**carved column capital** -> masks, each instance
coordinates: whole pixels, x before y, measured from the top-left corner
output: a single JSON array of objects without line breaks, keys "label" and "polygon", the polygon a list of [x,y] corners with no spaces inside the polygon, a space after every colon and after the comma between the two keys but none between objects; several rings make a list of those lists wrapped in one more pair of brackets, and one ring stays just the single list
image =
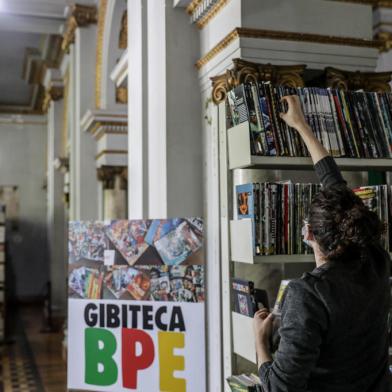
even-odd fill
[{"label": "carved column capital", "polygon": [[121,189],[127,189],[127,180],[126,182],[127,176],[127,168],[123,166],[102,166],[97,169],[97,177],[99,181],[103,182],[103,187],[105,190],[110,189],[115,189],[115,181],[117,176],[119,176],[121,180]]},{"label": "carved column capital", "polygon": [[300,65],[286,66],[267,64],[254,63],[240,59],[233,59],[233,69],[227,70],[225,74],[217,76],[211,78],[212,82],[212,98],[215,104],[217,104],[225,100],[228,91],[241,84],[246,82],[269,81],[274,84],[284,85],[291,87],[304,87],[303,74],[307,65]]},{"label": "carved column capital", "polygon": [[63,36],[62,47],[62,51],[68,51],[71,44],[74,43],[75,37],[75,32],[76,28],[81,27],[85,27],[89,25],[97,22],[97,8],[94,6],[88,6],[77,4],[72,6],[70,15],[67,20],[66,25],[65,31]]},{"label": "carved column capital", "polygon": [[392,32],[386,31],[380,31],[375,35],[375,39],[380,40],[378,41],[382,42],[382,47],[380,48],[380,52],[386,52],[392,49]]},{"label": "carved column capital", "polygon": [[362,89],[367,91],[382,92],[387,92],[391,91],[390,83],[392,75],[392,72],[374,72],[346,71],[331,67],[327,67],[325,70],[327,87],[336,88],[346,90],[355,90]]}]

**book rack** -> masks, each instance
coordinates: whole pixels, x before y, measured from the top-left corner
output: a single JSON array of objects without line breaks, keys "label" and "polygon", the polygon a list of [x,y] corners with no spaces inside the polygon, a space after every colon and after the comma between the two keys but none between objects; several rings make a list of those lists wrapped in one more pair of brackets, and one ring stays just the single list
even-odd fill
[{"label": "book rack", "polygon": [[[313,254],[287,255],[255,256],[253,248],[251,219],[234,220],[236,199],[233,194],[235,183],[234,171],[241,169],[278,170],[314,170],[313,164],[310,157],[286,157],[264,156],[252,156],[249,135],[249,123],[245,122],[230,129],[226,129],[226,111],[225,102],[218,104],[219,148],[220,202],[221,238],[222,318],[223,322],[224,378],[236,373],[235,364],[237,355],[255,364],[256,358],[253,335],[252,318],[233,312],[231,293],[231,280],[235,273],[235,267],[250,265],[262,266],[266,264],[278,264],[282,265],[300,263],[309,263],[309,270],[313,269],[314,258]],[[377,159],[349,158],[334,158],[342,171],[364,171],[375,170],[385,172],[392,171],[392,159],[388,158]],[[245,277],[252,281],[252,275]],[[247,269],[248,274],[254,273]]]}]

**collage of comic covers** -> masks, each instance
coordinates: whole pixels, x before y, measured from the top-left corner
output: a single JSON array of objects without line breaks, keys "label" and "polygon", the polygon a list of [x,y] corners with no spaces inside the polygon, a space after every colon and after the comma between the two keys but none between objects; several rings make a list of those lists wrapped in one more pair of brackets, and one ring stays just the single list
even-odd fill
[{"label": "collage of comic covers", "polygon": [[205,258],[203,246],[203,222],[201,218],[154,220],[73,221],[69,223],[69,236],[68,251],[69,255],[68,276],[68,298],[83,299],[99,299],[192,302],[204,302],[204,272]]}]

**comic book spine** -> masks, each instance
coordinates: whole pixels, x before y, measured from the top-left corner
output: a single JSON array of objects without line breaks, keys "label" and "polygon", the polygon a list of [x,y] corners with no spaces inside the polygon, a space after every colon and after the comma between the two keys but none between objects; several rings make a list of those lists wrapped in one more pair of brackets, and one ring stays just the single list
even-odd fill
[{"label": "comic book spine", "polygon": [[268,101],[264,83],[260,82],[258,84],[259,92],[259,96],[260,106],[262,114],[263,123],[265,131],[268,153],[268,155],[273,156],[280,155],[280,152],[278,144],[277,135],[276,135],[272,125],[272,119],[270,106]]},{"label": "comic book spine", "polygon": [[[253,103],[253,99],[250,84],[246,83],[246,84],[241,85],[242,89],[240,89],[244,97],[245,104],[246,110],[246,118],[249,124],[249,129],[251,145],[251,155],[260,155],[261,145],[258,145],[256,140],[257,136],[257,121],[253,121],[255,118],[255,111]],[[245,121],[241,121],[241,123],[243,122]]]},{"label": "comic book spine", "polygon": [[342,151],[341,151],[337,135],[337,129],[335,128],[335,124],[332,109],[329,103],[329,95],[327,89],[320,89],[323,106],[323,112],[325,113],[325,117],[327,132],[328,133],[331,147],[331,151],[333,156],[338,157],[342,155]]},{"label": "comic book spine", "polygon": [[372,98],[373,100],[374,106],[376,110],[378,121],[382,130],[383,131],[386,142],[388,153],[387,157],[392,157],[392,147],[391,132],[388,126],[385,121],[381,108],[379,100],[379,97],[377,93],[371,93]]},{"label": "comic book spine", "polygon": [[256,139],[258,144],[260,144],[260,154],[264,155],[268,155],[268,149],[265,131],[259,99],[259,92],[257,86],[254,84],[251,85],[252,94],[254,105],[259,131]]},{"label": "comic book spine", "polygon": [[265,251],[265,255],[270,255],[271,253],[270,236],[271,238],[270,231],[270,221],[271,223],[270,214],[270,184],[265,182],[264,187],[265,185],[264,192],[264,221],[265,225],[264,228],[265,240],[264,247]]},{"label": "comic book spine", "polygon": [[276,254],[276,244],[277,222],[277,184],[273,183],[271,185],[271,206],[270,210],[271,224],[271,253],[269,254]]},{"label": "comic book spine", "polygon": [[353,142],[354,149],[355,153],[355,157],[360,158],[358,157],[365,156],[361,145],[361,141],[351,119],[351,115],[347,104],[345,91],[340,90],[336,90],[337,96],[340,102],[340,107],[342,108],[342,112],[346,123],[347,124],[348,136]]},{"label": "comic book spine", "polygon": [[355,157],[354,150],[352,145],[351,138],[348,134],[347,127],[342,111],[340,103],[338,98],[336,94],[336,90],[328,89],[330,96],[330,104],[334,113],[335,123],[340,145],[344,156]]},{"label": "comic book spine", "polygon": [[379,119],[378,114],[377,108],[374,101],[371,93],[364,92],[362,96],[363,101],[366,109],[366,116],[367,116],[370,129],[374,136],[378,151],[380,157],[389,157],[388,142],[383,131],[383,127]]},{"label": "comic book spine", "polygon": [[271,84],[269,83],[264,83],[265,90],[269,109],[271,125],[276,143],[277,155],[282,156],[287,155],[287,148],[285,148],[281,133],[277,126],[278,125],[276,119],[276,111],[275,106],[273,101]]}]

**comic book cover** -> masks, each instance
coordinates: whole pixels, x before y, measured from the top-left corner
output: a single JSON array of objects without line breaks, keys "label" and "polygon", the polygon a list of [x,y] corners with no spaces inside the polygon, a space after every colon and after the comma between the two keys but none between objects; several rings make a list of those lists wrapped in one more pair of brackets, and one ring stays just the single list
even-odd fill
[{"label": "comic book cover", "polygon": [[155,242],[155,246],[164,263],[168,265],[172,265],[181,264],[191,254],[200,249],[202,244],[200,238],[195,233],[187,222],[184,221],[174,230],[170,232],[159,240]]},{"label": "comic book cover", "polygon": [[145,237],[145,242],[152,245],[157,241],[168,233],[176,228],[182,221],[182,219],[164,219],[166,220],[160,219],[161,220],[153,220],[149,228]]},{"label": "comic book cover", "polygon": [[146,234],[148,229],[146,222],[141,220],[135,221],[117,220],[119,221],[113,221],[110,225],[106,227],[106,233],[107,235],[115,245],[118,250],[123,256],[125,258],[129,265],[133,265],[140,257],[148,247],[148,244],[143,240]]}]

